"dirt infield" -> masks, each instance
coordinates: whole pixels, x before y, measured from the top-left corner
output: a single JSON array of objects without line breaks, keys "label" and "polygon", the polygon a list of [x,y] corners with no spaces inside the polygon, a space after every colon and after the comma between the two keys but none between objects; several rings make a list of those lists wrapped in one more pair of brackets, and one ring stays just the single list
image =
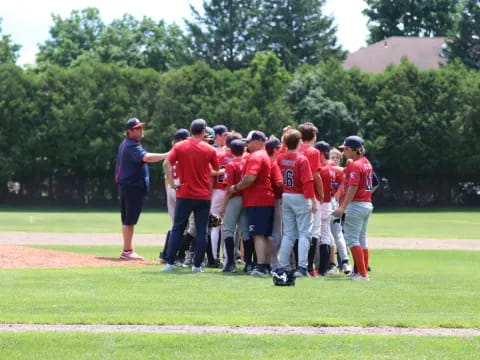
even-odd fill
[{"label": "dirt infield", "polygon": [[69,332],[102,333],[135,333],[178,334],[221,334],[244,335],[264,335],[268,334],[277,335],[375,335],[379,336],[392,335],[420,336],[467,337],[480,336],[480,329],[442,328],[402,328],[382,326],[376,327],[355,327],[351,326],[335,327],[303,327],[281,326],[205,326],[183,325],[71,325],[49,324],[0,324],[0,332],[29,332],[33,331],[42,332]]},{"label": "dirt infield", "polygon": [[[117,258],[99,257],[100,256],[30,248],[28,245],[119,245],[119,253],[121,249],[120,234],[37,233],[17,232],[2,232],[0,236],[0,268],[58,268],[90,266],[141,266],[147,264],[151,264],[155,262],[148,262],[124,261]],[[368,246],[373,249],[430,249],[469,250],[480,251],[480,240],[458,239],[380,238],[370,237]],[[134,243],[137,245],[160,246],[164,244],[165,236],[157,234],[140,234],[135,236]]]},{"label": "dirt infield", "polygon": [[0,268],[59,268],[82,267],[122,266],[142,266],[147,264],[151,264],[154,262],[141,261],[125,261],[118,258],[102,257],[93,255],[72,253],[68,252],[32,248],[23,246],[9,245],[0,245]]}]

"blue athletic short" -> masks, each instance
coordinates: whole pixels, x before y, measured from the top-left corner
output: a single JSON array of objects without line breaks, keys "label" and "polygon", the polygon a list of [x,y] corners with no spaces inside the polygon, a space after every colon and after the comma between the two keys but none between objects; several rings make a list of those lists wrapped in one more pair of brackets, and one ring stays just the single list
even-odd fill
[{"label": "blue athletic short", "polygon": [[258,207],[246,207],[249,227],[249,232],[251,236],[258,235],[271,236],[273,227],[274,206],[260,206]]},{"label": "blue athletic short", "polygon": [[144,199],[146,194],[146,190],[142,188],[136,186],[126,185],[119,185],[120,198],[121,204],[121,215],[122,225],[136,225],[141,212],[143,207]]}]

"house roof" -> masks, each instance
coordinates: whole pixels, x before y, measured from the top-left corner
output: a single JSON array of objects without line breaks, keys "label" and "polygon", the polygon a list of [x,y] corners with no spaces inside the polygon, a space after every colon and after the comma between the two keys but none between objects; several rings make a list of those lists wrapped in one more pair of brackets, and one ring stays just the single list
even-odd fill
[{"label": "house roof", "polygon": [[389,64],[400,64],[401,58],[405,56],[420,69],[423,70],[435,68],[439,68],[440,64],[444,64],[448,60],[442,55],[442,47],[445,43],[447,37],[434,37],[430,38],[424,37],[391,37],[349,54],[343,64],[344,69],[356,67],[365,72],[377,73],[383,72]]}]

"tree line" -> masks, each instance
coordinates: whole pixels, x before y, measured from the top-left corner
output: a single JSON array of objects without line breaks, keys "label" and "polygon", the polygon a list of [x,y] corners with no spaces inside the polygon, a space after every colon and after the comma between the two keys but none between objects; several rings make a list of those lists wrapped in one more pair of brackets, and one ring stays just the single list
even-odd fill
[{"label": "tree line", "polygon": [[[70,67],[83,62],[108,63],[123,67],[152,68],[158,71],[165,71],[202,60],[215,69],[235,70],[248,67],[257,52],[273,51],[286,69],[292,72],[303,64],[317,64],[332,57],[341,60],[347,54],[338,42],[333,18],[323,13],[326,0],[205,0],[201,10],[191,7],[193,19],[184,21],[184,27],[145,17],[139,20],[128,14],[107,24],[103,22],[98,9],[94,8],[73,11],[67,19],[53,13],[50,38],[40,45],[35,67],[40,71],[51,65]],[[444,53],[451,62],[458,59],[471,68],[480,69],[480,4],[478,0],[365,0],[367,7],[362,13],[368,18],[369,36],[367,42],[371,44],[392,36],[419,36],[423,37],[442,36],[448,37]],[[0,63],[16,63],[21,45],[13,43],[9,35],[2,35],[0,18]]]},{"label": "tree line", "polygon": [[[376,194],[376,204],[397,205],[479,203],[479,152],[480,58],[480,6],[477,1],[415,1],[367,0],[371,43],[395,35],[422,36],[450,36],[444,53],[449,54],[449,65],[438,70],[420,71],[406,60],[380,74],[366,74],[355,69],[346,71],[340,66],[345,52],[337,42],[333,20],[322,13],[323,0],[205,0],[202,12],[193,9],[193,19],[182,27],[145,17],[139,20],[129,15],[105,25],[95,7],[73,12],[66,18],[54,15],[49,40],[40,46],[36,64],[22,69],[15,65],[20,47],[0,31],[0,129],[0,201],[39,201],[75,203],[116,202],[116,189],[112,176],[117,147],[122,138],[124,121],[133,115],[148,123],[144,145],[148,151],[168,151],[174,129],[187,126],[195,118],[203,117],[211,124],[224,124],[245,134],[253,128],[279,136],[283,126],[311,121],[320,129],[319,138],[337,146],[346,135],[357,134],[365,138],[370,158],[383,181],[381,191]],[[150,200],[161,199],[164,195],[161,167],[151,166],[153,185]]]},{"label": "tree line", "polygon": [[[244,134],[255,128],[280,137],[282,127],[312,121],[319,128],[319,138],[338,146],[346,135],[357,134],[365,138],[369,157],[383,182],[376,200],[377,204],[396,205],[474,203],[479,201],[480,165],[480,73],[469,69],[459,62],[437,70],[421,71],[405,59],[399,66],[391,66],[383,74],[366,74],[356,69],[344,70],[338,61],[331,60],[315,65],[305,65],[292,74],[283,67],[280,59],[272,52],[257,54],[248,67],[234,71],[213,69],[202,61],[161,73],[150,69],[124,68],[109,64],[83,64],[68,68],[53,66],[39,73],[9,64],[0,65],[0,154],[0,201],[45,201],[63,203],[95,203],[116,202],[117,195],[113,175],[116,152],[123,135],[125,121],[134,115],[147,123],[144,147],[150,152],[165,152],[170,148],[172,134],[177,128],[188,127],[192,119],[203,118],[211,124],[223,124]],[[153,189],[149,199],[161,200],[164,195],[163,177],[160,166],[151,165]],[[21,186],[19,193],[9,192],[7,185],[18,182]]]}]

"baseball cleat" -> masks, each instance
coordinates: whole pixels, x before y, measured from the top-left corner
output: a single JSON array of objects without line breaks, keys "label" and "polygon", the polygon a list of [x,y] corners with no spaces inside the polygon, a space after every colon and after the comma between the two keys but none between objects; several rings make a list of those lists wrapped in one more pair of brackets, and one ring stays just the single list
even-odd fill
[{"label": "baseball cleat", "polygon": [[221,272],[228,273],[236,273],[236,268],[235,264],[226,264],[222,270],[221,271]]},{"label": "baseball cleat", "polygon": [[167,272],[174,271],[175,269],[175,265],[170,264],[166,264],[166,265],[162,270],[162,272]]},{"label": "baseball cleat", "polygon": [[342,272],[347,275],[350,273],[351,273],[352,269],[350,264],[348,263],[343,263],[342,268]]},{"label": "baseball cleat", "polygon": [[309,275],[306,268],[300,267],[298,267],[294,274],[294,277],[298,278],[301,277],[309,277]]},{"label": "baseball cleat", "polygon": [[196,273],[200,273],[204,271],[202,269],[201,266],[200,267],[192,266],[192,272]]},{"label": "baseball cleat", "polygon": [[129,261],[130,260],[143,261],[144,259],[144,257],[143,257],[131,250],[132,251],[123,251],[120,255],[120,259]]}]

